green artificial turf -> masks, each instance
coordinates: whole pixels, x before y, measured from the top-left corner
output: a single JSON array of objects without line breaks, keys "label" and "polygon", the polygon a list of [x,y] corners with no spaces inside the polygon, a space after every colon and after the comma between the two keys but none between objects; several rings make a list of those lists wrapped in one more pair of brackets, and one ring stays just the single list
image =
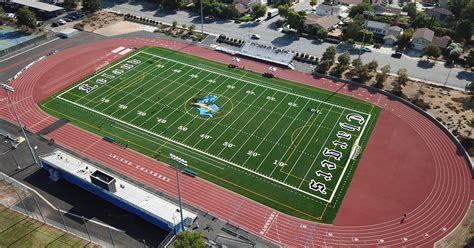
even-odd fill
[{"label": "green artificial turf", "polygon": [[[197,172],[199,176],[285,213],[309,220],[331,223],[335,217],[380,110],[374,105],[340,94],[299,84],[278,78],[268,79],[259,74],[241,69],[232,69],[223,64],[163,48],[145,47],[41,102],[41,108],[59,118],[68,118],[76,125],[103,136],[109,136],[144,154],[172,164],[168,154],[173,153],[187,160],[189,169]],[[309,187],[317,183],[325,184],[324,193]],[[351,113],[362,117],[363,121],[348,119]],[[341,131],[350,134],[350,138],[336,135]],[[329,156],[332,149],[341,156],[338,161],[335,155]],[[343,128],[342,123],[350,124],[351,131]],[[334,163],[335,167],[323,164],[324,160]],[[210,116],[200,114],[199,107],[206,111]],[[216,98],[209,103],[203,99]]]}]

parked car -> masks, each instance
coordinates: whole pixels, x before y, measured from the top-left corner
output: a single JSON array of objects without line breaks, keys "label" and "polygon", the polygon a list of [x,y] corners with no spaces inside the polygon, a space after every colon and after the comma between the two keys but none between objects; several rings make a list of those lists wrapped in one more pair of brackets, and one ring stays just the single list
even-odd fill
[{"label": "parked car", "polygon": [[264,77],[269,78],[273,78],[274,76],[275,75],[269,72],[266,72],[262,74]]},{"label": "parked car", "polygon": [[396,52],[392,54],[391,53],[391,57],[397,58],[401,58],[402,54],[401,52]]},{"label": "parked car", "polygon": [[67,22],[69,22],[73,21],[71,18],[65,17],[63,20]]},{"label": "parked car", "polygon": [[39,27],[44,25],[44,22],[42,21],[36,21],[36,25]]},{"label": "parked car", "polygon": [[232,69],[236,68],[237,66],[234,64],[229,64],[228,67]]},{"label": "parked car", "polygon": [[371,49],[367,47],[363,47],[359,49],[362,51],[365,52],[371,52]]},{"label": "parked car", "polygon": [[60,25],[56,22],[55,22],[51,24],[51,27],[57,27]]},{"label": "parked car", "polygon": [[60,25],[63,25],[67,23],[64,19],[60,19],[58,21],[57,19],[57,23]]},{"label": "parked car", "polygon": [[8,18],[11,18],[16,19],[16,15],[13,13],[4,13],[4,16]]},{"label": "parked car", "polygon": [[257,40],[261,38],[261,36],[257,34],[253,34],[251,37],[251,39],[256,39]]}]

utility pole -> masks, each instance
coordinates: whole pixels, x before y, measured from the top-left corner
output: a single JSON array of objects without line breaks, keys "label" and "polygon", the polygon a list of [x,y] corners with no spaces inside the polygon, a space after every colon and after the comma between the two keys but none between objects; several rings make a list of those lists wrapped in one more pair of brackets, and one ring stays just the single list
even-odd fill
[{"label": "utility pole", "polygon": [[30,144],[29,139],[20,120],[19,116],[10,94],[8,93],[12,93],[14,92],[14,88],[12,86],[4,84],[0,84],[0,85],[6,92],[7,97],[9,102],[12,107],[13,111],[21,130],[24,136],[31,154],[33,158],[35,164],[38,164],[38,162],[33,149]]},{"label": "utility pole", "polygon": [[170,153],[170,158],[174,161],[175,161],[176,174],[177,180],[178,202],[179,200],[179,209],[181,220],[181,230],[184,231],[184,222],[182,206],[182,201],[180,189],[180,183],[179,170],[179,166],[182,165],[187,166],[187,161],[175,155]]},{"label": "utility pole", "polygon": [[204,34],[203,29],[203,3],[202,5],[203,0],[200,0],[200,5],[201,21],[201,32],[202,36]]},{"label": "utility pole", "polygon": [[[358,58],[360,60],[362,49],[364,47],[365,43],[365,32],[366,34],[365,30],[363,33],[363,37],[361,47],[359,51]],[[375,12],[369,11],[365,10],[367,11],[363,11],[364,16],[368,17],[367,18],[366,21],[368,21],[370,17],[370,16],[374,16],[376,14],[374,13]],[[367,25],[367,22],[364,24]]]}]

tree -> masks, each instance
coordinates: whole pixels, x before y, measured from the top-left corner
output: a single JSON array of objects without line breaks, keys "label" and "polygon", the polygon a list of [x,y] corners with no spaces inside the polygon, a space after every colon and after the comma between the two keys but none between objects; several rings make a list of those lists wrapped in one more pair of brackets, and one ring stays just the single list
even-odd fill
[{"label": "tree", "polygon": [[315,0],[310,0],[310,6],[313,7],[318,4],[316,3],[319,1]]},{"label": "tree", "polygon": [[413,35],[414,31],[413,29],[408,29],[404,31],[404,33],[400,36],[399,36],[397,40],[397,44],[398,48],[403,49],[408,47],[410,43],[410,41]]},{"label": "tree", "polygon": [[378,66],[378,62],[375,60],[373,60],[367,64],[369,71],[372,72],[376,71]]},{"label": "tree", "polygon": [[449,52],[449,56],[451,60],[456,60],[460,57],[463,52],[463,47],[460,43],[452,42],[447,48],[447,49]]},{"label": "tree", "polygon": [[333,64],[329,61],[325,60],[321,60],[317,67],[317,71],[323,74],[327,74],[326,73],[332,65]]},{"label": "tree", "polygon": [[360,32],[364,27],[364,19],[363,15],[357,15],[343,30],[343,36],[344,40],[346,40],[350,39],[355,40],[359,38]]},{"label": "tree", "polygon": [[474,23],[474,14],[473,16],[474,10],[474,1],[469,1],[468,5],[462,9],[461,16],[462,19],[466,19],[470,20],[471,23]]},{"label": "tree", "polygon": [[36,21],[37,21],[34,13],[29,10],[29,9],[25,7],[21,7],[16,13],[17,20],[17,24],[20,26],[23,25],[33,29],[37,28],[36,27]]},{"label": "tree", "polygon": [[332,63],[334,63],[336,52],[336,47],[334,46],[329,46],[325,51],[322,56],[322,60],[330,61],[332,66]]},{"label": "tree", "polygon": [[363,15],[364,11],[373,11],[373,8],[371,4],[369,3],[364,2],[362,3],[361,3],[350,8],[349,16],[353,18],[354,17],[358,15]]},{"label": "tree", "polygon": [[409,80],[408,77],[407,70],[404,68],[402,68],[397,71],[397,77],[398,75],[397,81],[400,86],[405,86],[407,81]]},{"label": "tree", "polygon": [[188,29],[189,30],[191,34],[193,34],[196,28],[196,25],[195,24],[191,24]]},{"label": "tree", "polygon": [[298,11],[298,12],[293,9],[289,9],[288,14],[287,21],[290,27],[290,28],[295,29],[299,32],[302,32],[304,29],[304,22],[306,18],[306,12],[304,11]]},{"label": "tree", "polygon": [[345,52],[338,56],[338,61],[339,65],[348,66],[349,66],[350,62],[350,56],[349,52],[345,51],[347,52]]},{"label": "tree", "polygon": [[470,40],[471,37],[473,33],[472,34],[473,25],[472,25],[470,20],[466,19],[460,21],[456,24],[455,33],[455,37],[457,38],[461,38],[466,40]]},{"label": "tree", "polygon": [[357,59],[353,59],[352,62],[352,66],[357,69],[358,68],[363,65],[363,64],[360,58],[355,58]]},{"label": "tree", "polygon": [[422,28],[427,27],[429,28],[434,24],[435,20],[423,13],[417,13],[412,23],[412,27],[417,28]]},{"label": "tree", "polygon": [[83,8],[85,11],[94,12],[100,9],[101,4],[101,0],[83,0]]},{"label": "tree", "polygon": [[432,57],[436,59],[437,58],[441,55],[441,51],[439,47],[435,44],[433,43],[431,43],[423,49],[423,55],[427,56],[428,58]]},{"label": "tree", "polygon": [[385,66],[381,68],[381,72],[378,72],[376,75],[376,84],[375,82],[374,87],[379,88],[383,88],[383,84],[385,81],[391,68],[390,65],[385,65]]},{"label": "tree", "polygon": [[188,230],[181,232],[177,235],[176,239],[172,245],[173,248],[202,248],[206,247],[206,243],[204,239],[200,233],[199,232],[195,232]]},{"label": "tree", "polygon": [[359,67],[355,69],[355,73],[357,77],[354,81],[361,83],[363,83],[367,81],[370,77],[370,71],[368,65],[369,64],[364,64],[366,65],[359,66]]},{"label": "tree", "polygon": [[252,16],[255,18],[259,18],[265,16],[267,12],[267,6],[264,4],[258,3],[256,3],[251,6],[252,12]]},{"label": "tree", "polygon": [[456,17],[459,17],[470,1],[471,0],[449,0],[448,2],[448,6],[449,8]]},{"label": "tree", "polygon": [[412,18],[414,18],[416,15],[416,3],[409,3],[403,7],[402,10],[406,12],[407,12],[408,16]]},{"label": "tree", "polygon": [[283,4],[283,5],[278,6],[279,15],[285,18],[286,19],[288,15],[289,7],[287,4]]},{"label": "tree", "polygon": [[315,29],[315,36],[321,39],[324,39],[328,37],[328,30],[327,30],[323,28],[317,28],[319,29]]},{"label": "tree", "polygon": [[77,4],[75,0],[65,0],[64,2],[64,6],[71,9],[75,9],[77,6]]},{"label": "tree", "polygon": [[468,56],[467,54],[466,60],[467,64],[471,66],[474,66],[474,48],[471,48],[469,51]]},{"label": "tree", "polygon": [[0,6],[0,15],[4,13],[4,10],[2,6]]},{"label": "tree", "polygon": [[173,30],[176,29],[177,25],[178,25],[177,21],[173,21],[172,24],[172,28]]},{"label": "tree", "polygon": [[350,60],[350,55],[347,51],[338,56],[338,64],[335,72],[336,76],[340,76],[345,71],[349,68]]}]

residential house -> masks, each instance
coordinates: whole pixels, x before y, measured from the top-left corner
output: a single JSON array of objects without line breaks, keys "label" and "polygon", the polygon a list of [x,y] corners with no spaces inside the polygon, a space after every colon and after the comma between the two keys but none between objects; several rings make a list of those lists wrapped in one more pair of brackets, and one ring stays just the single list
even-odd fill
[{"label": "residential house", "polygon": [[333,15],[327,16],[321,16],[314,14],[308,14],[308,15],[305,21],[305,25],[309,26],[310,28],[314,28],[321,29],[321,28],[325,29],[329,31],[333,30],[337,25],[337,24],[341,22],[339,18]]},{"label": "residential house", "polygon": [[432,42],[442,49],[446,49],[450,43],[451,41],[451,37],[447,36],[437,37],[439,36],[434,36]]},{"label": "residential house", "polygon": [[334,0],[334,4],[350,6],[357,5],[363,2],[363,0]]},{"label": "residential house", "polygon": [[245,15],[249,13],[251,9],[251,7],[248,7],[241,3],[236,3],[234,6],[234,7],[239,15],[241,16]]},{"label": "residential house", "polygon": [[400,8],[396,8],[391,6],[387,6],[382,4],[374,4],[372,6],[376,15],[383,16],[392,16],[399,15],[402,13],[402,9]]},{"label": "residential house", "polygon": [[349,12],[349,8],[347,6],[341,5],[336,5],[324,4],[325,3],[318,5],[315,10],[316,14],[320,16],[326,16],[333,15],[338,16],[343,18],[348,17]]},{"label": "residential house", "polygon": [[384,37],[383,36],[384,41],[384,45],[389,46],[393,46],[397,41],[399,36],[402,35],[403,31],[403,29],[397,26],[390,26],[387,30]]},{"label": "residential house", "polygon": [[375,35],[384,36],[386,32],[390,26],[389,24],[375,21],[368,20],[365,25],[368,31],[373,32]]},{"label": "residential house", "polygon": [[433,41],[434,33],[433,31],[427,28],[418,28],[414,33],[412,37],[411,46],[414,50],[416,50],[421,51]]},{"label": "residential house", "polygon": [[426,10],[425,13],[436,20],[441,23],[445,23],[453,16],[452,12],[448,9],[443,7],[438,7],[440,8],[435,8]]}]

